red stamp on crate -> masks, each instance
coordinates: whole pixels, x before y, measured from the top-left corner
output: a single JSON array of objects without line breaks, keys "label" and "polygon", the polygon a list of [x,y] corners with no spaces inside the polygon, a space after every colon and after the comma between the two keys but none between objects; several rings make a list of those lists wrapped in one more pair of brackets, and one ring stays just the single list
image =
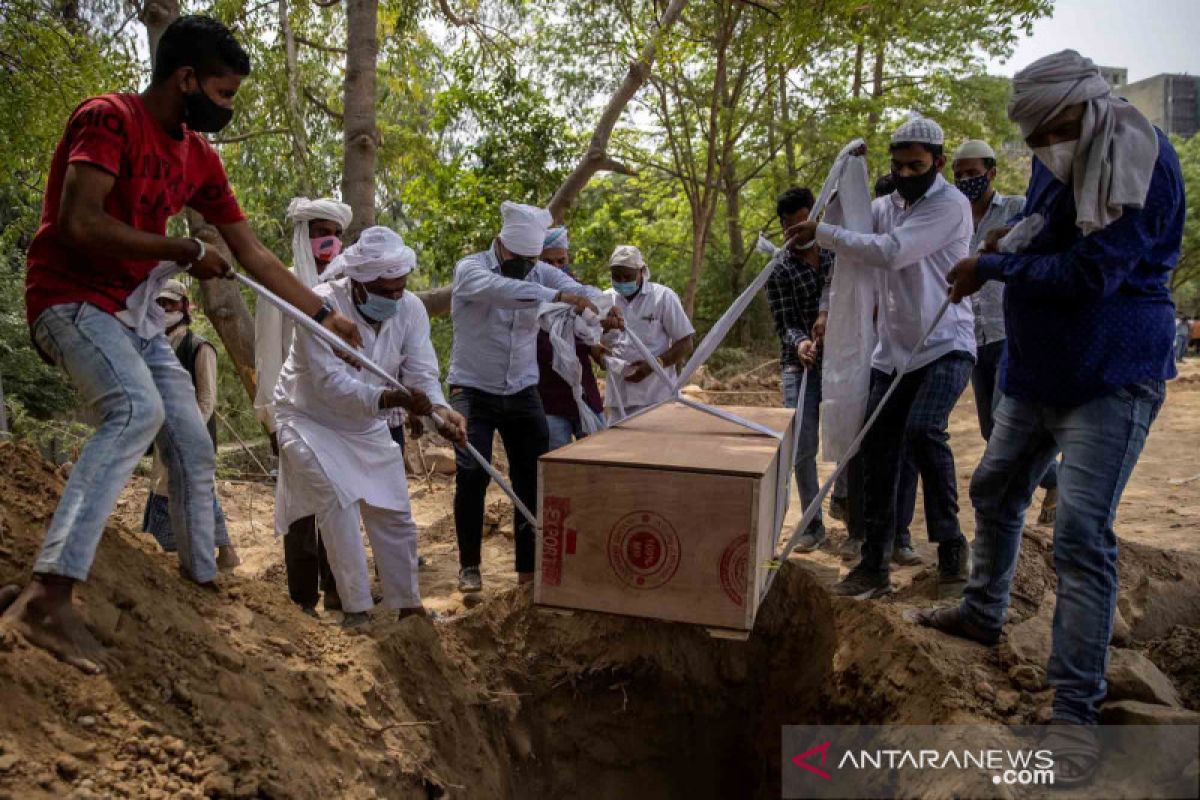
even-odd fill
[{"label": "red stamp on crate", "polygon": [[608,539],[608,554],[610,563],[617,577],[629,586],[639,589],[654,589],[666,584],[674,575],[680,562],[680,545],[679,538],[668,521],[658,513],[647,511],[636,511],[622,517],[611,530]]},{"label": "red stamp on crate", "polygon": [[574,544],[575,532],[566,530],[565,522],[570,513],[570,499],[561,497],[545,496],[543,504],[542,560],[541,583],[547,586],[560,586],[562,577],[562,562],[564,553],[574,554]]},{"label": "red stamp on crate", "polygon": [[743,606],[747,578],[748,556],[748,536],[744,534],[731,541],[722,553],[719,565],[719,572],[721,584],[726,594],[733,603],[738,606]]}]

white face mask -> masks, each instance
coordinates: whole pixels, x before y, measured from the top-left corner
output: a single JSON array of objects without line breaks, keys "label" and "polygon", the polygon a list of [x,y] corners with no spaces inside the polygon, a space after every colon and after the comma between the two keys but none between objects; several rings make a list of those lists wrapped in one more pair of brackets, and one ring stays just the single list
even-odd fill
[{"label": "white face mask", "polygon": [[164,319],[164,323],[167,330],[173,329],[184,320],[184,315],[182,311],[166,312]]},{"label": "white face mask", "polygon": [[1055,176],[1058,180],[1065,184],[1069,184],[1078,140],[1071,140],[1043,147],[1033,148],[1033,153]]}]

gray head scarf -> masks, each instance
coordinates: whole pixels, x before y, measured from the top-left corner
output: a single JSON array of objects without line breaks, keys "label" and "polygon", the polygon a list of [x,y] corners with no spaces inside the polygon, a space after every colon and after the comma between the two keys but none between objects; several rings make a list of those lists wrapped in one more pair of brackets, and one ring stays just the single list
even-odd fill
[{"label": "gray head scarf", "polygon": [[1143,208],[1158,155],[1157,135],[1151,123],[1126,100],[1112,96],[1110,88],[1093,62],[1073,50],[1064,50],[1038,60],[1016,74],[1013,80],[1013,95],[1008,106],[1008,116],[1019,125],[1023,136],[1028,137],[1041,125],[1069,106],[1080,103],[1086,104],[1079,141],[1076,147],[1071,176],[1076,206],[1076,224],[1085,235],[1100,230],[1120,218],[1124,206]]}]

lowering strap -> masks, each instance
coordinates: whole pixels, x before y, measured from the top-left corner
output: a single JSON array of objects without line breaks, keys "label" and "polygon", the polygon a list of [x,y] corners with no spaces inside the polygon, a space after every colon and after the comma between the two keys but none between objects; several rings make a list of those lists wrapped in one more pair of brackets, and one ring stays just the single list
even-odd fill
[{"label": "lowering strap", "polygon": [[[239,273],[234,272],[235,277],[281,311],[304,329],[331,347],[336,353],[343,354],[351,360],[379,377],[406,396],[411,397],[411,392],[396,378],[320,324],[260,284]],[[539,529],[537,518],[519,498],[504,477],[468,441],[465,445],[467,451],[480,465],[512,501],[515,507],[534,529]],[[435,413],[429,416],[436,425],[441,426],[445,422]]]}]

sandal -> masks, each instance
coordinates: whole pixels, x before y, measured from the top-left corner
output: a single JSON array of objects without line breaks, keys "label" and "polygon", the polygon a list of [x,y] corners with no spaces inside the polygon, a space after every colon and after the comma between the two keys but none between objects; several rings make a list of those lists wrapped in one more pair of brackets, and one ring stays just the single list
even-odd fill
[{"label": "sandal", "polygon": [[1100,762],[1101,746],[1094,727],[1062,721],[1052,721],[1050,727],[1039,743],[1039,747],[1052,752],[1054,763],[1054,788],[1078,788],[1089,784],[1094,778]]},{"label": "sandal", "polygon": [[1001,631],[995,631],[984,628],[965,619],[959,606],[951,606],[938,608],[910,609],[903,612],[902,617],[909,622],[938,630],[949,635],[967,639],[988,646],[994,646],[999,640]]}]

